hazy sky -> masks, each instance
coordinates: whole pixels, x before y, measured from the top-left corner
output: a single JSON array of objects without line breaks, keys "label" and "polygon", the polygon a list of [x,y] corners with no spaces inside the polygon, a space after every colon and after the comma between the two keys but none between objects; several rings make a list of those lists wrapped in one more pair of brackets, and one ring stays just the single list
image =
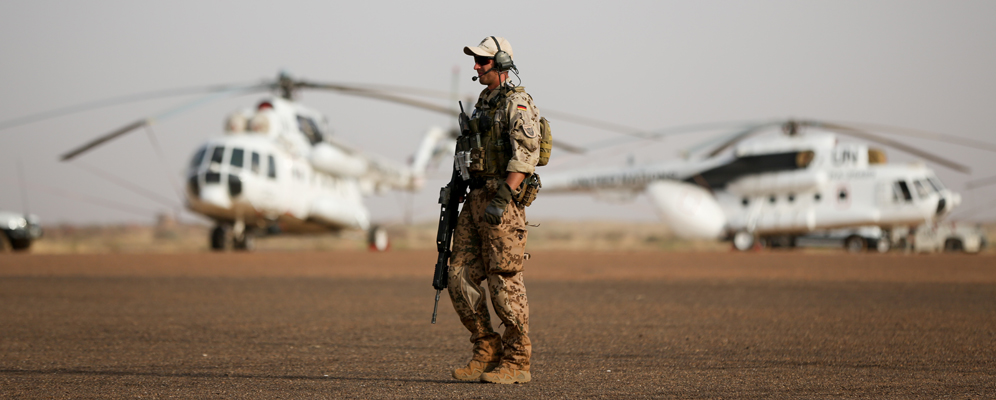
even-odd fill
[{"label": "hazy sky", "polygon": [[[379,83],[450,90],[453,68],[460,67],[460,92],[473,93],[481,87],[471,80],[473,62],[461,50],[489,35],[504,36],[511,42],[523,83],[540,108],[581,114],[649,130],[694,123],[791,117],[887,124],[996,142],[996,1],[822,1],[475,2],[175,1],[165,2],[105,1],[6,1],[0,11],[0,121],[102,98],[169,88],[271,79],[281,70],[316,81]],[[59,154],[125,124],[193,99],[182,97],[111,107],[0,131],[0,208],[22,210],[17,161],[23,164],[29,208],[47,223],[149,222],[168,207],[116,186],[80,167],[89,166],[113,172],[180,205],[167,176],[178,179],[195,148],[207,138],[221,134],[224,115],[257,102],[259,94],[215,102],[153,126],[169,163],[161,165],[145,131],[136,131],[69,164],[58,162]],[[301,101],[326,113],[339,140],[404,162],[428,126],[452,124],[447,117],[391,104],[318,92],[304,92]],[[645,196],[626,204],[606,204],[583,197],[543,196],[529,209],[530,219],[619,219],[653,221],[657,219]],[[971,176],[934,166],[942,181],[965,195],[964,211],[996,200],[996,185],[965,193],[964,182],[996,175],[993,152],[910,138],[907,143],[971,165]],[[580,157],[555,152],[553,162],[541,174],[589,164],[622,165],[630,156],[639,164],[675,158],[679,151],[707,137],[701,133],[654,143],[634,143]],[[555,139],[581,145],[622,137],[614,134],[553,119]],[[431,220],[438,215],[437,195],[447,173],[439,173],[414,200],[415,220]],[[368,200],[375,221],[399,221],[406,195],[390,194]],[[95,197],[129,205],[128,211],[117,211],[82,200]],[[915,158],[889,150],[890,162],[907,162]],[[974,214],[976,220],[994,220],[996,211]]]}]

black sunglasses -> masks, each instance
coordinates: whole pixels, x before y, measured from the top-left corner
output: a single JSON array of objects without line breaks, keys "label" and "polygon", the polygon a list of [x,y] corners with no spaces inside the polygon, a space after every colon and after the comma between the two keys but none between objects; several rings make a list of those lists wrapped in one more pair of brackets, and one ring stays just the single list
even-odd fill
[{"label": "black sunglasses", "polygon": [[474,56],[475,63],[478,65],[482,65],[483,66],[488,64],[494,58],[490,57],[478,56]]}]

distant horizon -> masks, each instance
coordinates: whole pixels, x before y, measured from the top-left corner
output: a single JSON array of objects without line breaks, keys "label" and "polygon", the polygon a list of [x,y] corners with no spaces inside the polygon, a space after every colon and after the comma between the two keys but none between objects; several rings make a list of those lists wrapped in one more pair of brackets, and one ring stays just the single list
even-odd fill
[{"label": "distant horizon", "polygon": [[[0,48],[6,49],[0,72],[0,122],[96,100],[156,90],[272,79],[281,71],[316,81],[371,83],[408,86],[472,95],[481,89],[472,77],[472,61],[461,49],[490,35],[505,36],[511,44],[522,82],[539,107],[598,119],[647,131],[692,124],[794,117],[834,121],[858,121],[942,133],[996,144],[996,129],[991,115],[996,106],[996,55],[992,51],[996,30],[994,2],[878,1],[799,2],[775,0],[745,2],[697,1],[556,4],[515,1],[502,4],[515,17],[486,19],[482,8],[452,1],[334,4],[305,0],[280,3],[288,18],[276,18],[272,3],[246,2],[231,4],[194,2],[142,3],[104,0],[84,3],[20,2],[8,6],[0,19]],[[26,207],[44,223],[97,224],[154,223],[156,213],[180,210],[183,220],[198,218],[184,210],[174,187],[196,146],[221,132],[224,118],[233,111],[252,106],[260,96],[248,95],[218,100],[121,137],[68,164],[57,161],[64,152],[140,118],[153,116],[197,97],[187,96],[129,103],[0,130],[0,210],[21,211]],[[326,114],[336,138],[362,150],[400,162],[406,161],[428,126],[452,127],[452,118],[374,100],[310,91],[301,93],[300,101]],[[651,163],[678,158],[682,151],[723,131],[669,137],[660,141],[631,141],[618,134],[551,118],[555,139],[575,144],[627,142],[583,157],[555,150],[550,166],[539,168],[540,175],[576,167]],[[996,161],[992,151],[888,134],[888,138],[970,165],[969,175],[927,163],[947,186],[962,194],[964,202],[953,214],[980,208],[968,221],[996,221],[996,184],[965,191],[965,182],[993,177]],[[602,202],[586,195],[547,197],[542,194],[527,216],[537,220],[612,220],[660,223],[644,195],[629,203]],[[373,221],[403,221],[409,208],[415,221],[434,220],[438,215],[437,196],[449,173],[436,169],[418,194],[391,193],[367,199]],[[164,199],[159,202],[120,187],[87,169],[109,172]],[[910,162],[917,158],[889,148],[889,162]],[[149,138],[155,138],[166,157],[163,164]]]}]

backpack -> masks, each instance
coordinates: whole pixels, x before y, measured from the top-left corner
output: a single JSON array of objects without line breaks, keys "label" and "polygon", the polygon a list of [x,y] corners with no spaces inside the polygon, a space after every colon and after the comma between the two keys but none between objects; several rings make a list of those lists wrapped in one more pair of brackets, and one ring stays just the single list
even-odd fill
[{"label": "backpack", "polygon": [[552,133],[549,122],[545,117],[540,117],[540,131],[541,135],[540,150],[540,154],[537,166],[544,166],[548,164],[552,149]]}]

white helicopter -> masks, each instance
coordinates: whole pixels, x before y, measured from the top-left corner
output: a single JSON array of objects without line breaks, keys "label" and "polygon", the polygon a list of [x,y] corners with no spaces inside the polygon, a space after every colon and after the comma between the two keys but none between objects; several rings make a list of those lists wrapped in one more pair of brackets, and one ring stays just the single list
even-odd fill
[{"label": "white helicopter", "polygon": [[[448,133],[439,128],[428,129],[409,165],[405,166],[371,155],[359,152],[333,140],[328,134],[327,119],[320,113],[293,101],[295,90],[302,88],[333,90],[348,94],[402,103],[452,115],[451,109],[395,96],[371,88],[294,80],[282,73],[276,82],[240,87],[221,87],[208,90],[212,92],[237,93],[277,89],[281,95],[264,98],[253,108],[239,111],[229,116],[225,124],[225,135],[209,140],[197,148],[187,169],[185,193],[187,208],[216,222],[210,236],[210,247],[215,250],[229,249],[248,250],[253,249],[254,237],[261,233],[309,233],[357,229],[370,231],[369,240],[372,249],[385,250],[388,245],[386,230],[371,225],[369,212],[363,203],[363,196],[388,190],[418,191],[424,181],[424,173],[433,156],[453,147],[448,141]],[[64,154],[61,159],[66,162],[109,140],[152,123],[155,117],[136,121]],[[186,106],[163,114],[172,114]]]},{"label": "white helicopter", "polygon": [[[823,122],[790,120],[755,124],[737,133],[701,159],[673,161],[649,166],[563,172],[544,176],[542,191],[546,193],[622,194],[626,199],[645,191],[662,220],[680,237],[700,239],[731,239],[736,250],[748,250],[761,243],[773,246],[793,246],[795,237],[817,230],[846,227],[878,226],[884,229],[919,225],[943,218],[962,202],[960,195],[944,187],[931,169],[922,164],[887,164],[885,154],[864,144],[838,143],[836,135],[828,132],[800,132],[801,128],[819,128],[889,145],[961,172],[969,172],[967,167],[850,126]],[[785,136],[747,138],[756,132],[782,125]]]}]

